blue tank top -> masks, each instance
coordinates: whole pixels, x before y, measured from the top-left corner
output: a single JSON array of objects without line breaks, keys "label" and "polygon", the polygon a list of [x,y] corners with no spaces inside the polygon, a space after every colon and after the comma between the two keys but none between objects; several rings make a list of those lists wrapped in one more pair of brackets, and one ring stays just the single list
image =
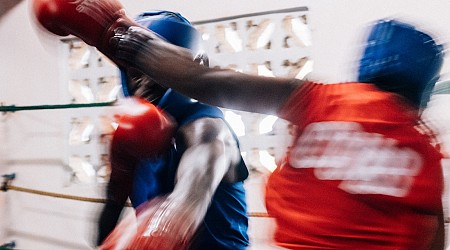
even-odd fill
[{"label": "blue tank top", "polygon": [[[249,244],[249,239],[247,234],[248,226],[248,222],[245,193],[243,182],[248,176],[248,170],[242,158],[238,167],[239,179],[236,183],[220,183],[212,199],[211,203],[204,220],[195,235],[191,243],[189,249],[240,250],[246,249]],[[173,146],[166,156],[158,158],[141,161],[136,170],[133,183],[133,191],[130,198],[134,208],[149,200],[156,196],[168,193],[173,190],[175,177],[179,161],[184,152],[183,148]],[[157,106],[174,117],[179,127],[200,118],[208,117],[224,119],[223,113],[219,108],[211,106],[198,102],[169,89],[159,102]]]}]

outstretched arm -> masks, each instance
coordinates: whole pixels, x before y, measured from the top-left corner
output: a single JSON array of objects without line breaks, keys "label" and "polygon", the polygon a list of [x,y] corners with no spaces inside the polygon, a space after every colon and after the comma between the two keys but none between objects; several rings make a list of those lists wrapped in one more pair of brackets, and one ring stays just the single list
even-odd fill
[{"label": "outstretched arm", "polygon": [[289,96],[291,92],[301,84],[302,80],[287,78],[272,78],[241,73],[230,70],[206,68],[193,61],[190,51],[165,42],[151,31],[138,27],[132,27],[126,31],[118,33],[110,40],[116,50],[115,54],[119,59],[123,60],[147,74],[158,82],[200,101],[216,106],[253,112],[269,114],[276,114],[280,107]]}]

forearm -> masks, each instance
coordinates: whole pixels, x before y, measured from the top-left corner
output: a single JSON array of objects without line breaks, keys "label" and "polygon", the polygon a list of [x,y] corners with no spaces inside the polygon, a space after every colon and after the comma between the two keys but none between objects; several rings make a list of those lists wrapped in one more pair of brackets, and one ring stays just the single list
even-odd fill
[{"label": "forearm", "polygon": [[98,228],[97,245],[100,245],[113,230],[115,227],[121,214],[123,207],[112,202],[108,201],[107,202],[103,208],[98,223]]},{"label": "forearm", "polygon": [[183,215],[186,234],[190,236],[198,229],[198,227],[203,220],[213,196],[218,186],[229,167],[230,164],[224,151],[224,145],[219,141],[211,143],[198,145],[190,148],[185,152],[178,169],[177,174],[177,179],[174,191],[169,195],[168,199],[175,203],[180,211]]},{"label": "forearm", "polygon": [[100,245],[116,227],[125,203],[128,197],[128,191],[125,191],[130,189],[130,181],[126,179],[123,179],[119,181],[117,179],[117,171],[113,171],[110,182],[108,183],[107,192],[106,196],[107,196],[106,202],[101,212],[98,222],[98,226],[97,245]]},{"label": "forearm", "polygon": [[113,150],[110,157],[111,163],[111,169],[112,167],[110,178],[106,190],[106,203],[101,212],[98,222],[98,226],[97,245],[100,245],[114,229],[120,217],[121,213],[130,193],[131,193],[133,176],[135,166],[137,163],[136,159],[123,154],[119,155]]},{"label": "forearm", "polygon": [[225,69],[211,69],[197,65],[190,70],[185,72],[181,77],[176,75],[164,82],[167,86],[171,87],[184,94],[194,98],[202,102],[221,107],[252,112],[275,115],[281,106],[288,98],[292,91],[300,85],[301,81],[297,79],[279,78],[266,77],[247,74]]},{"label": "forearm", "polygon": [[297,79],[281,78],[272,78],[241,73],[230,70],[207,68],[193,61],[193,57],[190,51],[163,41],[152,32],[136,27],[132,27],[124,34],[118,34],[113,41],[117,46],[116,56],[145,73],[161,84],[174,89],[186,95],[211,105],[260,113],[275,114],[290,94],[302,81]]}]

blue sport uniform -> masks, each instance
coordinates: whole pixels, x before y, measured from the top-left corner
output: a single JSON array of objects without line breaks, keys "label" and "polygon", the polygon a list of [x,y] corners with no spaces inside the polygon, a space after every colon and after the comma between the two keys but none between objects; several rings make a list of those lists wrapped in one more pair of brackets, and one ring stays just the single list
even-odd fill
[{"label": "blue sport uniform", "polygon": [[[211,203],[204,220],[195,235],[190,245],[189,249],[236,250],[241,250],[246,249],[249,244],[249,239],[247,234],[248,222],[245,193],[243,182],[248,176],[248,170],[242,158],[238,167],[238,172],[240,177],[238,181],[234,183],[221,182],[218,187],[212,199]],[[135,172],[133,184],[133,191],[129,198],[135,208],[147,201],[159,195],[167,194],[173,190],[178,164],[185,149],[180,145],[174,145],[168,154],[163,157],[149,160],[141,161]],[[198,119],[207,117],[224,119],[223,113],[219,108],[211,106],[198,102],[169,89],[159,102],[157,106],[174,117],[179,127],[194,121]]]}]

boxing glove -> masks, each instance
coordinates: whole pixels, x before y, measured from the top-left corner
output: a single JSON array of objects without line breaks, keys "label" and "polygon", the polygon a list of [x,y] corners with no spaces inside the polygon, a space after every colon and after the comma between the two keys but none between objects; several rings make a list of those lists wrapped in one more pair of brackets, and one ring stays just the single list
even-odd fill
[{"label": "boxing glove", "polygon": [[126,104],[120,106],[127,110],[116,116],[118,121],[118,126],[113,134],[110,149],[111,174],[108,186],[108,199],[119,206],[123,205],[131,193],[133,178],[136,168],[140,160],[154,157],[166,152],[172,143],[172,138],[175,131],[175,123],[172,118],[146,100],[136,97],[126,99]]},{"label": "boxing glove", "polygon": [[176,126],[176,124],[173,118],[146,100],[136,97],[132,97],[127,100],[129,102],[126,106],[127,112],[117,116],[118,122],[118,126],[113,135],[111,146],[111,150],[121,152],[140,159],[144,159],[156,156],[166,152],[170,145],[171,145]]},{"label": "boxing glove", "polygon": [[[134,250],[138,249],[155,250],[182,250],[187,249],[191,237],[187,238],[180,237],[180,231],[184,229],[182,225],[184,221],[184,213],[177,213],[172,210],[168,209],[167,196],[157,196],[138,207],[136,215],[127,216],[118,224],[98,248],[98,250]],[[167,223],[167,227],[162,227],[161,222],[168,216],[173,217],[171,223]],[[185,213],[189,213],[190,209],[184,209]]]},{"label": "boxing glove", "polygon": [[104,54],[115,62],[117,65],[123,64],[112,56],[109,39],[114,36],[114,32],[119,29],[125,30],[132,26],[141,26],[127,16],[124,9],[120,2],[116,0],[32,0],[32,11],[36,17],[37,21],[47,30],[57,35],[62,36],[73,35],[81,39],[88,44],[95,47]]},{"label": "boxing glove", "polygon": [[141,159],[152,157],[161,154],[167,150],[171,143],[175,127],[172,119],[147,101],[139,98],[127,98],[125,104],[120,107],[126,110],[117,116],[118,122],[118,126],[113,135],[110,147],[110,153],[109,158],[111,166],[111,172],[107,188],[107,202],[102,211],[99,222],[97,244],[101,244],[108,235],[114,228],[120,216],[123,206],[132,192],[135,171]]}]

